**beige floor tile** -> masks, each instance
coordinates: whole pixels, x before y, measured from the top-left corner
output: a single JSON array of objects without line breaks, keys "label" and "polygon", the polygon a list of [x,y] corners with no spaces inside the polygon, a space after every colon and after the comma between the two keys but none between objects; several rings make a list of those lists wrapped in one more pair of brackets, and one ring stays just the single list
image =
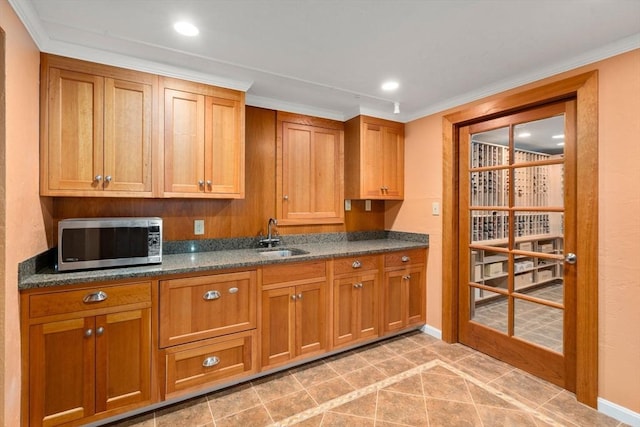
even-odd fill
[{"label": "beige floor tile", "polygon": [[285,372],[272,375],[256,380],[252,382],[254,389],[263,402],[267,402],[298,391],[303,389],[302,385],[297,380],[291,373],[285,371]]},{"label": "beige floor tile", "polygon": [[566,391],[563,391],[542,406],[543,409],[577,425],[584,426],[613,427],[618,426],[619,421],[596,411],[589,407],[577,401],[574,395]]},{"label": "beige floor tile", "polygon": [[473,350],[463,345],[459,344],[450,344],[440,341],[428,347],[431,351],[437,354],[438,356],[443,357],[445,361],[455,362],[465,357],[467,357],[473,354]]},{"label": "beige floor tile", "polygon": [[362,388],[382,380],[387,376],[381,372],[373,366],[368,366],[366,367],[342,376],[344,379],[357,389]]},{"label": "beige floor tile", "polygon": [[120,421],[114,422],[107,425],[109,427],[155,427],[155,421],[154,412],[144,414],[140,415]]},{"label": "beige floor tile", "polygon": [[327,365],[331,367],[336,372],[341,375],[347,374],[354,371],[370,365],[368,361],[358,354],[353,352],[349,352],[338,356],[329,357],[326,361]]},{"label": "beige floor tile", "polygon": [[471,375],[484,381],[492,381],[514,369],[512,366],[486,355],[475,353],[456,362],[454,366],[463,371]]},{"label": "beige floor tile", "polygon": [[415,367],[416,364],[400,356],[399,356],[380,362],[373,366],[383,373],[388,376],[393,376],[410,369]]},{"label": "beige floor tile", "polygon": [[338,373],[327,364],[322,361],[318,361],[311,364],[308,364],[298,368],[293,369],[293,374],[303,387],[309,387],[336,377],[338,376]]},{"label": "beige floor tile", "polygon": [[362,357],[368,362],[373,365],[394,357],[398,354],[388,349],[382,344],[377,344],[372,346],[369,346],[362,350],[356,350],[356,353]]},{"label": "beige floor tile", "polygon": [[400,355],[408,352],[416,350],[422,346],[413,341],[403,337],[401,337],[385,342],[384,347]]},{"label": "beige floor tile", "polygon": [[322,423],[322,427],[374,427],[375,425],[374,419],[370,418],[365,418],[342,414],[329,412],[324,415]]},{"label": "beige floor tile", "polygon": [[428,421],[424,397],[422,396],[411,395],[384,390],[378,392],[376,415],[376,420],[398,423],[413,426],[426,426]]},{"label": "beige floor tile", "polygon": [[250,427],[257,427],[266,426],[272,423],[272,420],[264,406],[260,405],[234,414],[230,416],[217,420],[215,426],[218,427],[237,427],[241,426]]},{"label": "beige floor tile", "polygon": [[421,375],[417,374],[397,382],[384,388],[384,390],[394,391],[407,394],[415,394],[413,395],[423,396],[423,391]]},{"label": "beige floor tile", "polygon": [[332,409],[332,412],[363,417],[374,417],[376,408],[377,399],[377,395],[376,391],[345,403]]},{"label": "beige floor tile", "polygon": [[221,419],[253,407],[261,405],[261,400],[256,392],[249,382],[241,385],[208,395],[207,397],[212,414],[215,420]]},{"label": "beige floor tile", "polygon": [[421,365],[425,363],[429,362],[438,358],[437,354],[430,350],[430,347],[422,347],[418,349],[410,352],[408,352],[403,354],[402,357],[417,365]]},{"label": "beige floor tile", "polygon": [[407,339],[412,341],[422,346],[427,346],[432,345],[440,341],[440,340],[425,333],[419,331],[407,335]]},{"label": "beige floor tile", "polygon": [[473,401],[476,405],[481,405],[489,407],[501,408],[506,409],[517,409],[517,407],[496,395],[473,383],[467,380],[467,386]]},{"label": "beige floor tile", "polygon": [[338,377],[339,378],[334,378],[319,384],[307,388],[307,391],[314,400],[319,404],[331,400],[349,393],[355,390],[355,388],[342,378]]},{"label": "beige floor tile", "polygon": [[200,398],[187,401],[183,403],[164,408],[156,412],[155,417],[155,423],[157,427],[188,427],[213,425],[213,418],[210,411],[207,398]]},{"label": "beige floor tile", "polygon": [[[324,415],[325,414],[321,414],[319,415],[318,415],[302,421],[298,423],[294,424],[296,427],[321,427]],[[247,427],[252,427],[250,426],[244,426]]]},{"label": "beige floor tile", "polygon": [[432,374],[428,371],[422,374],[422,380],[424,393],[425,397],[469,403],[472,402],[471,396],[464,379],[458,376],[451,376]]},{"label": "beige floor tile", "polygon": [[532,416],[522,411],[517,410],[513,410],[477,405],[476,407],[481,420],[484,426],[518,427],[538,427]]},{"label": "beige floor tile", "polygon": [[465,427],[474,426],[481,427],[482,423],[473,404],[427,398],[427,409],[429,421],[429,427]]},{"label": "beige floor tile", "polygon": [[274,421],[279,421],[314,407],[317,405],[313,398],[304,390],[264,403],[269,414]]},{"label": "beige floor tile", "polygon": [[534,377],[519,370],[513,370],[500,377],[493,381],[489,382],[489,385],[499,390],[515,397],[532,408],[536,408],[548,401],[560,393],[563,390],[554,385]]}]

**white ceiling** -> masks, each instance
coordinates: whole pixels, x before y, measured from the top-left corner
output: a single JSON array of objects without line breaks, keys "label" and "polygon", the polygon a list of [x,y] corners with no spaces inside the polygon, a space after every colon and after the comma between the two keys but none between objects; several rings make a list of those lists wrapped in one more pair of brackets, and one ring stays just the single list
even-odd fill
[{"label": "white ceiling", "polygon": [[[247,104],[344,120],[361,113],[404,122],[585,64],[640,47],[640,0],[167,0],[9,0],[42,51],[219,85],[247,91]],[[197,38],[181,37],[172,30],[173,22],[188,19],[201,29]],[[394,93],[385,93],[380,88],[382,81],[396,78],[402,86]],[[393,102],[400,102],[400,114],[393,115]]]}]

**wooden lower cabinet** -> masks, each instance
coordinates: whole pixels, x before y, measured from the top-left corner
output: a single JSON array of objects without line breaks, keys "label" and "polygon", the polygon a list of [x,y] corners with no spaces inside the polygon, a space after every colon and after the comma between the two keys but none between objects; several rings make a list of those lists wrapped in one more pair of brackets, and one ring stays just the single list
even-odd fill
[{"label": "wooden lower cabinet", "polygon": [[368,339],[374,338],[379,335],[379,257],[374,256],[370,257],[346,258],[334,261],[333,302],[333,347],[337,347]]},{"label": "wooden lower cabinet", "polygon": [[187,391],[192,391],[224,381],[228,381],[257,372],[256,331],[252,330],[221,337],[173,347],[164,350],[164,357],[166,369],[165,394],[167,398],[175,396]]},{"label": "wooden lower cabinet", "polygon": [[24,422],[32,426],[77,425],[152,403],[151,374],[151,284],[148,282],[127,287],[133,293],[130,300],[138,302],[123,306],[112,305],[100,306],[101,302],[84,303],[92,308],[87,311],[65,313],[60,307],[77,305],[77,294],[88,295],[103,291],[107,296],[113,289],[115,298],[118,292],[117,287],[105,287],[65,292],[54,292],[47,294],[29,294],[21,296],[24,307],[28,314],[30,297],[35,300],[33,313],[39,313],[47,301],[58,314],[30,318],[23,316],[23,331],[27,331],[24,346],[28,348],[24,374],[27,378],[28,405],[23,412]]},{"label": "wooden lower cabinet", "polygon": [[261,325],[262,369],[268,368],[283,364],[296,359],[322,353],[327,349],[328,338],[328,307],[326,268],[326,262],[318,262],[272,266],[263,268],[263,285],[261,293]]},{"label": "wooden lower cabinet", "polygon": [[426,322],[426,249],[394,253],[385,255],[384,289],[383,294],[384,308],[383,327],[385,332],[395,331]]}]

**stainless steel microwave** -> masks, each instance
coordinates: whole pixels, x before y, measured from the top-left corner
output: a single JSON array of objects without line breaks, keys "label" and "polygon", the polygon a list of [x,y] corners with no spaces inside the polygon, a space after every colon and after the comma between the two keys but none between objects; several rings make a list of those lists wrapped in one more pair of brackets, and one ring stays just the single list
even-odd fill
[{"label": "stainless steel microwave", "polygon": [[123,217],[121,218],[82,218],[61,220],[58,225],[58,261],[57,270],[63,271],[102,268],[148,264],[162,263],[162,219],[157,217],[138,218],[134,217]]}]

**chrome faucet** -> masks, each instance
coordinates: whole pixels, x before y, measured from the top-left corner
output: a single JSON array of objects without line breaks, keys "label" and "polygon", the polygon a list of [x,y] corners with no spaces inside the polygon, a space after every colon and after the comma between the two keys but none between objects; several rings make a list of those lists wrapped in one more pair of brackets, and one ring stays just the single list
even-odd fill
[{"label": "chrome faucet", "polygon": [[280,239],[272,237],[272,228],[271,230],[272,225],[277,226],[277,220],[274,218],[269,218],[268,223],[268,227],[267,225],[268,231],[267,238],[265,239],[261,239],[259,243],[269,248],[275,246],[279,243]]}]

